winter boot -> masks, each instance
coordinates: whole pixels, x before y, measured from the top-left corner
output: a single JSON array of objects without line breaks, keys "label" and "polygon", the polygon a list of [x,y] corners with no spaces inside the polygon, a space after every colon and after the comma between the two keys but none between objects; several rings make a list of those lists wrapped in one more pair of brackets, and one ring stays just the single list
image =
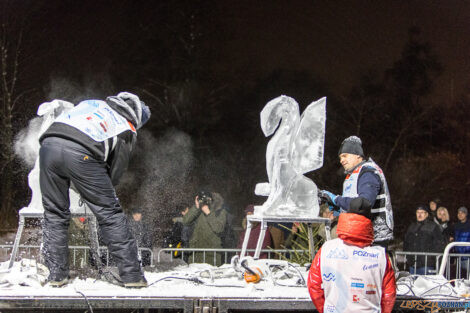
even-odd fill
[{"label": "winter boot", "polygon": [[61,281],[51,280],[48,282],[49,286],[54,287],[62,287],[66,285],[67,283],[68,285],[68,278],[63,278],[65,279],[59,280]]},{"label": "winter boot", "polygon": [[144,288],[148,286],[147,282],[145,278],[140,279],[142,280],[136,282],[132,282],[124,283],[124,287],[129,288]]}]

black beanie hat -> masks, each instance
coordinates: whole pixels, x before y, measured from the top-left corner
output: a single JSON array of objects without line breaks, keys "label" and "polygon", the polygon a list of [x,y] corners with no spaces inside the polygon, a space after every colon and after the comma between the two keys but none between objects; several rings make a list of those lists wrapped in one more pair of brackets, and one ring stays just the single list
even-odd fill
[{"label": "black beanie hat", "polygon": [[344,139],[341,145],[338,154],[339,155],[343,154],[341,153],[346,153],[358,155],[364,158],[364,154],[362,146],[362,142],[360,138],[356,136],[351,136],[345,139]]},{"label": "black beanie hat", "polygon": [[419,204],[421,205],[418,205],[415,211],[422,210],[428,212],[426,213],[430,213],[430,209],[429,206],[428,206],[424,204]]}]

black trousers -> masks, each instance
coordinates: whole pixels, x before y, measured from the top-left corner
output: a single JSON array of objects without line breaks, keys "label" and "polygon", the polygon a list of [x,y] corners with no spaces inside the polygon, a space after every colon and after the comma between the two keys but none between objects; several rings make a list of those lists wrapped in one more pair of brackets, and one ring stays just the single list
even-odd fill
[{"label": "black trousers", "polygon": [[68,260],[68,230],[70,219],[70,211],[69,188],[71,181],[83,199],[97,218],[103,242],[107,245],[109,252],[116,262],[122,282],[135,282],[141,280],[143,276],[138,258],[137,245],[121,207],[110,178],[108,174],[106,162],[95,159],[86,148],[72,141],[55,137],[49,137],[43,140],[40,150],[40,184],[42,196],[42,202],[45,210],[44,217],[43,234],[44,244],[43,249],[46,265],[50,271],[49,280],[61,280],[68,276],[69,269]]}]

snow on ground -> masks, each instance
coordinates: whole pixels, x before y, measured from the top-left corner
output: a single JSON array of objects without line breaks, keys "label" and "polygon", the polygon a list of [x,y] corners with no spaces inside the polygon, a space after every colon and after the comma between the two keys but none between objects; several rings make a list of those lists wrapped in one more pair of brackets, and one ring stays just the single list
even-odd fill
[{"label": "snow on ground", "polygon": [[[307,272],[305,268],[300,267],[294,270],[278,271],[267,276],[258,284],[248,284],[241,277],[241,273],[235,272],[229,264],[221,267],[216,267],[206,264],[198,264],[182,265],[168,271],[156,272],[145,272],[145,276],[149,284],[148,288],[136,289],[128,289],[104,281],[90,278],[84,279],[75,278],[67,286],[60,288],[54,288],[45,283],[47,269],[33,260],[24,259],[15,263],[11,270],[7,270],[8,262],[0,263],[0,294],[4,297],[76,297],[82,293],[88,297],[179,297],[244,298],[266,298],[309,299],[307,288],[303,283],[300,274],[305,278]],[[189,281],[185,279],[196,279],[200,282]]]}]

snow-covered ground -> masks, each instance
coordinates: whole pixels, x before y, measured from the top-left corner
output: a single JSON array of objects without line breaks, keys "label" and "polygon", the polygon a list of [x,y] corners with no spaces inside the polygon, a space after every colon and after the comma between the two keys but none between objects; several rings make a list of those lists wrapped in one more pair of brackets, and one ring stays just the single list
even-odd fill
[{"label": "snow-covered ground", "polygon": [[250,298],[267,299],[271,298],[294,299],[310,299],[304,281],[307,272],[305,268],[299,267],[295,269],[275,270],[266,275],[262,281],[256,284],[245,282],[241,277],[241,273],[235,271],[229,264],[221,267],[216,267],[206,264],[199,264],[181,265],[167,271],[144,272],[149,285],[147,288],[137,289],[128,289],[100,280],[90,278],[82,279],[76,278],[63,288],[54,288],[45,283],[47,270],[33,260],[24,259],[15,263],[11,270],[7,270],[8,262],[0,263],[0,294],[4,297],[72,297],[77,296],[81,293],[88,297],[179,297],[216,298],[220,297],[227,298]]}]

